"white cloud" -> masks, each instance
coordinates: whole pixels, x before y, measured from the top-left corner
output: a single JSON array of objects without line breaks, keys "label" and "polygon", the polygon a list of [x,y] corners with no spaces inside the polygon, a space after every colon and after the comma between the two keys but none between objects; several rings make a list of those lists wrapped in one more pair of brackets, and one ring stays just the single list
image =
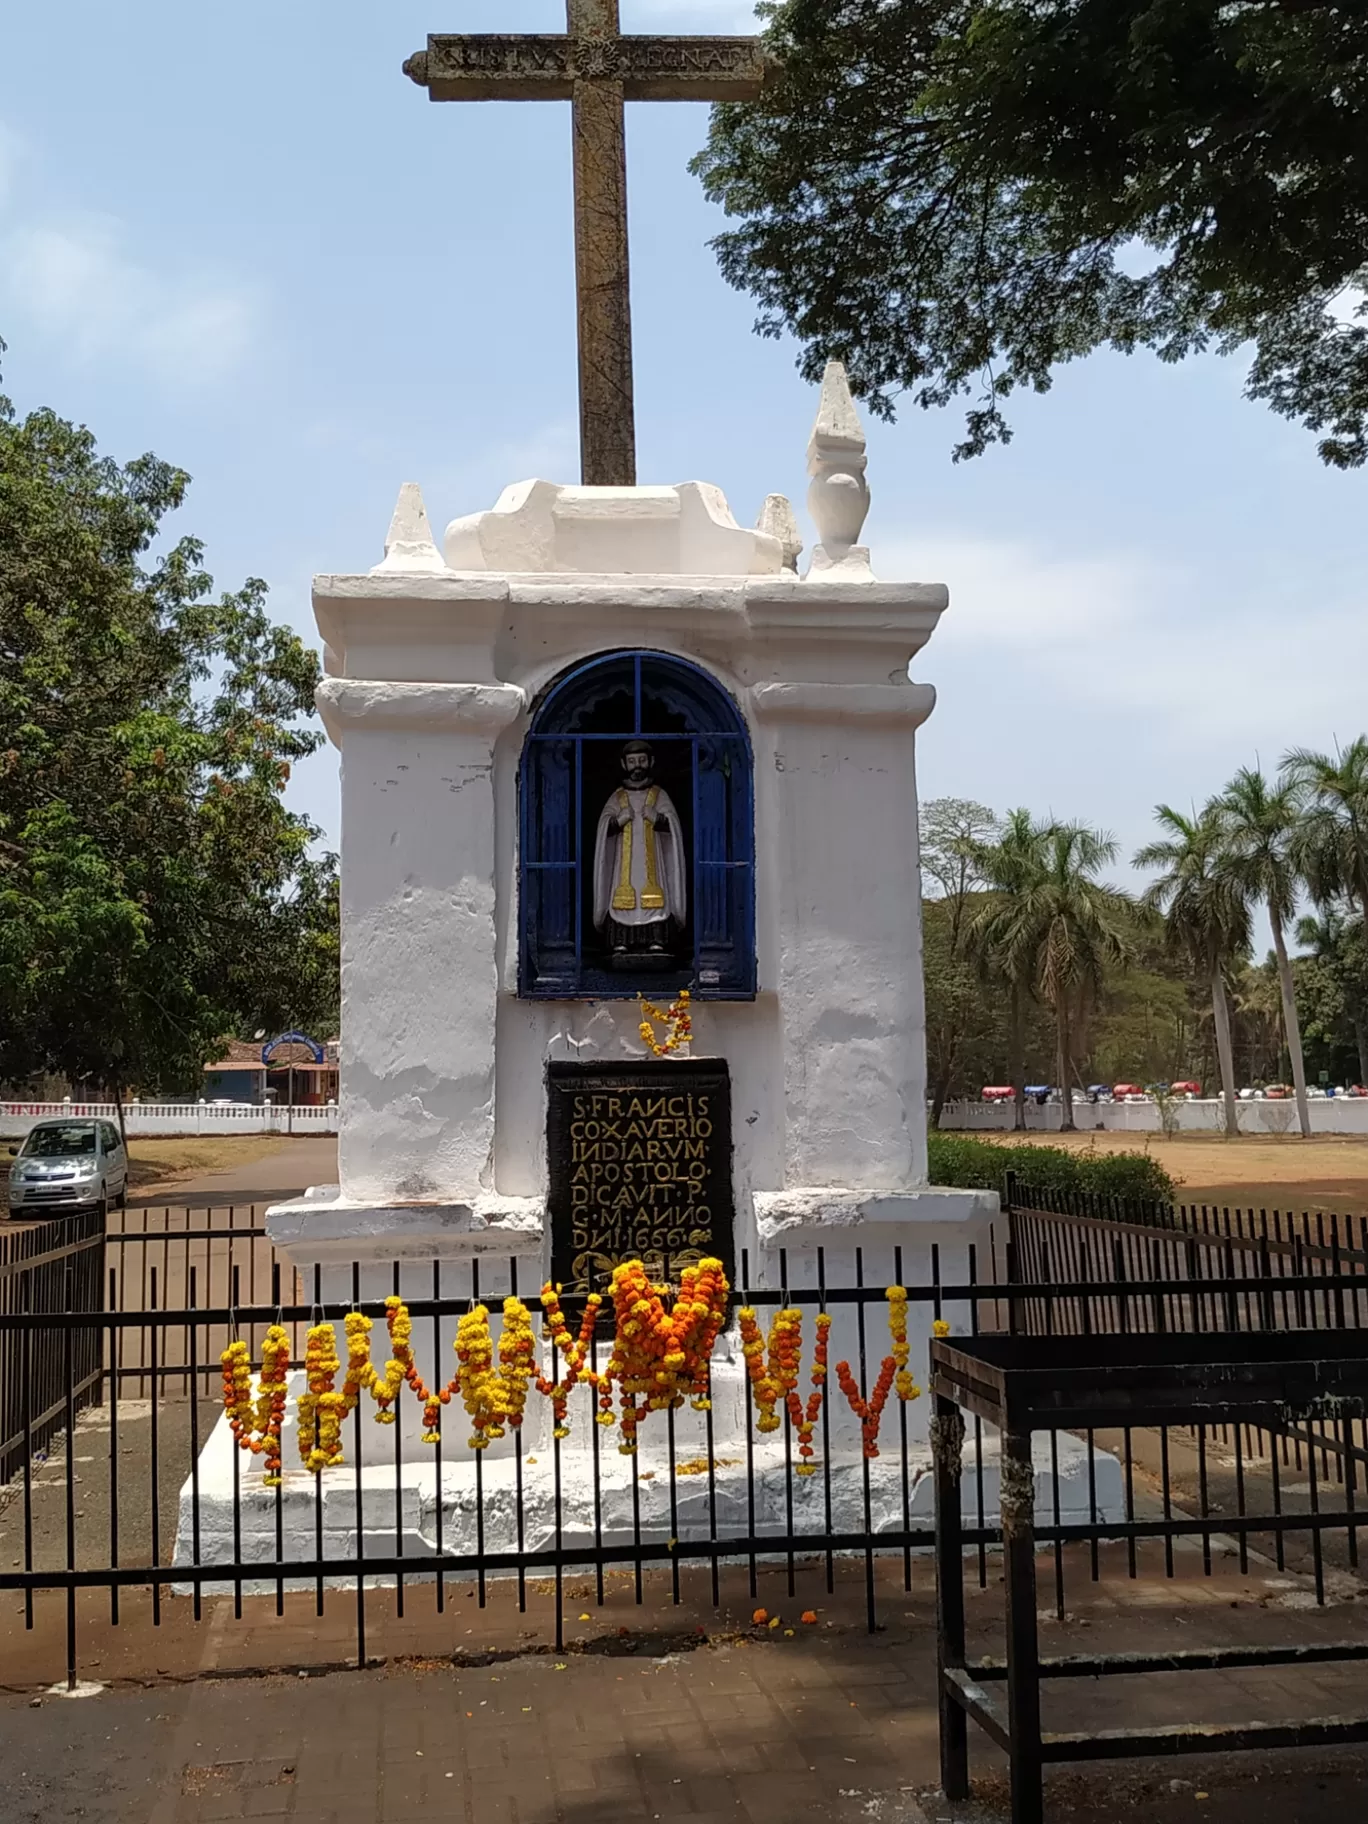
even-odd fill
[{"label": "white cloud", "polygon": [[127,229],[113,219],[83,216],[56,223],[19,219],[0,239],[0,292],[10,313],[27,318],[45,338],[65,344],[78,361],[124,359],[169,385],[213,383],[237,367],[255,338],[259,315],[258,300],[248,288],[201,273],[162,270],[143,260],[128,245]]},{"label": "white cloud", "polygon": [[[1368,584],[1349,578],[1307,605],[1295,578],[1249,578],[1214,555],[1200,565],[1167,564],[1137,551],[1087,551],[1068,556],[1002,540],[933,539],[873,545],[876,573],[885,578],[911,575],[948,585],[952,605],[913,673],[934,682],[939,671],[955,678],[956,715],[972,714],[966,691],[997,705],[1010,701],[1028,729],[1032,752],[1094,751],[1100,733],[1114,743],[1130,768],[1178,765],[1198,798],[1217,788],[1230,771],[1260,755],[1268,767],[1291,745],[1327,746],[1361,732],[1366,720],[1361,681],[1368,669]],[[981,725],[986,746],[1004,738],[1004,728]]]},{"label": "white cloud", "polygon": [[1099,622],[1134,621],[1166,582],[1160,567],[1142,552],[1068,555],[1048,552],[1024,543],[960,537],[883,541],[875,531],[872,540],[876,575],[889,578],[913,576],[930,581],[943,581],[951,588],[951,608],[936,635],[938,646],[968,644],[1038,651],[1095,637]]}]

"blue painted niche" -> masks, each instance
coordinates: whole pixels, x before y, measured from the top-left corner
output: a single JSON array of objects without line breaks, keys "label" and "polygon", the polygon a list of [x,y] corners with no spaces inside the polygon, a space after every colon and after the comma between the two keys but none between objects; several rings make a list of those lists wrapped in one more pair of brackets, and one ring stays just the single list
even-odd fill
[{"label": "blue painted niche", "polygon": [[[752,999],[756,991],[754,786],[752,750],[744,721],[733,698],[701,667],[672,655],[641,649],[604,654],[564,674],[548,688],[535,710],[520,766],[519,994],[528,998],[635,998],[639,990],[655,998],[687,986],[699,1000]],[[655,755],[657,780],[668,790],[683,823],[688,871],[688,920],[678,944],[679,967],[664,973],[622,975],[611,970],[606,943],[593,926],[592,885],[594,832],[605,801],[618,784],[621,747],[633,735],[648,738]]]}]

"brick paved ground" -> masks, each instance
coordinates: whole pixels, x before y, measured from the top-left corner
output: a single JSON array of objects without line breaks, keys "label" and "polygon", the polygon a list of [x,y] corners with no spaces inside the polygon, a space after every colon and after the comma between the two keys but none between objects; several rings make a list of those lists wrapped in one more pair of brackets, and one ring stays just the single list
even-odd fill
[{"label": "brick paved ground", "polygon": [[[667,1579],[649,1578],[638,1608],[630,1578],[612,1577],[600,1611],[590,1579],[568,1580],[565,1651],[554,1652],[551,1586],[532,1586],[524,1615],[510,1587],[492,1587],[487,1608],[456,1587],[439,1617],[430,1585],[409,1589],[402,1621],[392,1591],[367,1595],[369,1671],[331,1670],[355,1653],[353,1594],[329,1593],[321,1623],[309,1597],[247,1602],[238,1622],[229,1601],[208,1603],[197,1627],[187,1600],[165,1600],[161,1629],[149,1627],[145,1595],[126,1594],[124,1627],[109,1629],[107,1594],[81,1606],[82,1672],[113,1687],[81,1703],[33,1697],[64,1665],[63,1604],[42,1602],[33,1633],[23,1631],[21,1610],[0,1616],[0,1763],[23,1773],[0,1784],[0,1824],[79,1817],[87,1824],[211,1824],[243,1815],[324,1824],[439,1817],[467,1824],[626,1824],[633,1819],[763,1824],[808,1817],[914,1824],[951,1815],[926,1794],[937,1779],[931,1567],[918,1560],[909,1598],[897,1558],[879,1565],[880,1633],[865,1631],[862,1566],[842,1566],[832,1597],[819,1567],[800,1566],[793,1598],[782,1567],[762,1568],[759,1601],[783,1619],[778,1630],[753,1628],[746,1575],[727,1572],[721,1616],[712,1612],[705,1573],[686,1572],[678,1608]],[[1042,1622],[1045,1650],[1104,1650],[1211,1642],[1368,1637],[1368,1615],[1358,1601],[1307,1609],[1305,1587],[1264,1570],[1201,1579],[1197,1554],[1179,1554],[1177,1579],[1165,1580],[1158,1554],[1131,1583],[1122,1554],[1107,1552],[1097,1586],[1082,1554],[1066,1565],[1067,1622]],[[1052,1782],[1051,1816],[1083,1824],[1143,1817],[1154,1824],[1310,1824],[1357,1817],[1368,1755],[1138,1764]],[[1361,1669],[1128,1680],[1052,1692],[1046,1721],[1064,1727],[1362,1710]],[[992,1565],[988,1590],[970,1595],[975,1650],[994,1647],[1001,1597]],[[975,1740],[973,1769],[990,1817],[1001,1817],[1002,1761]],[[808,1603],[820,1613],[815,1629],[797,1621]],[[290,1668],[265,1677],[230,1675],[264,1667]],[[1052,1589],[1049,1561],[1042,1560],[1042,1601]]]}]

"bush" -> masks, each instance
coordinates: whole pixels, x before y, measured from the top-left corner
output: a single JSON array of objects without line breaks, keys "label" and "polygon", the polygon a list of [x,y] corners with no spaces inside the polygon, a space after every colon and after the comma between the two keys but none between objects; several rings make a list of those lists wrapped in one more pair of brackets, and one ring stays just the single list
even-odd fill
[{"label": "bush", "polygon": [[1081,1151],[1022,1143],[988,1141],[965,1135],[935,1131],[929,1134],[929,1172],[931,1183],[953,1187],[1001,1190],[1005,1172],[1014,1171],[1019,1183],[1037,1188],[1094,1193],[1151,1202],[1172,1203],[1176,1189],[1175,1181],[1153,1157],[1139,1152],[1116,1153]]}]

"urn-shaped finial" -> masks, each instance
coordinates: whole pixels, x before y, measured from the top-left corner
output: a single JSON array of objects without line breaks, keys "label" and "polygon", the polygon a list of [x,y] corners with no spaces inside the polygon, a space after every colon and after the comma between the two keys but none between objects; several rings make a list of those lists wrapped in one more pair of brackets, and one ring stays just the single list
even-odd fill
[{"label": "urn-shaped finial", "polygon": [[401,486],[385,543],[385,554],[382,562],[373,568],[372,574],[392,572],[439,572],[447,568],[435,544],[420,487],[417,483],[405,482]]},{"label": "urn-shaped finial", "polygon": [[766,499],[756,524],[757,531],[779,539],[783,552],[783,566],[785,570],[796,571],[803,544],[800,529],[792,504],[784,494],[771,494]]},{"label": "urn-shaped finial", "polygon": [[808,472],[812,478],[807,501],[821,538],[813,556],[813,570],[841,569],[868,574],[868,550],[857,543],[871,500],[866,479],[866,442],[843,363],[833,359],[826,364],[818,413],[808,448]]}]

